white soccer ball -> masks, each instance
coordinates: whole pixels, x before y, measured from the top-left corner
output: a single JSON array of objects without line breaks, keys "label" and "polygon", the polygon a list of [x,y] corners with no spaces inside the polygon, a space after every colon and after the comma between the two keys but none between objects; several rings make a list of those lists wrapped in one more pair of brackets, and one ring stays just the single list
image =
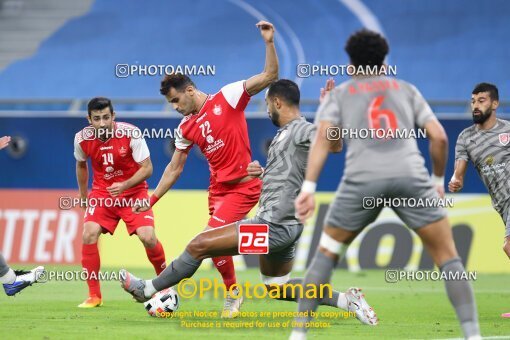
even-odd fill
[{"label": "white soccer ball", "polygon": [[166,318],[171,317],[172,313],[176,311],[179,307],[179,297],[175,289],[170,287],[158,292],[154,294],[150,300],[144,303],[144,306],[149,315],[155,317]]}]

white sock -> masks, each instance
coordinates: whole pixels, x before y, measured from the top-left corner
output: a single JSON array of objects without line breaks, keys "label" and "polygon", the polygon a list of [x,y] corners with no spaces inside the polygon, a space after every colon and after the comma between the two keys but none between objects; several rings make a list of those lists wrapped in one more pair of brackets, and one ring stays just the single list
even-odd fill
[{"label": "white sock", "polygon": [[294,329],[291,334],[289,340],[306,340],[307,334],[305,332],[299,331]]},{"label": "white sock", "polygon": [[14,283],[16,279],[16,275],[13,269],[11,267],[9,270],[4,276],[0,277],[0,283],[5,284],[10,284]]},{"label": "white sock", "polygon": [[152,280],[146,280],[145,283],[144,293],[145,297],[152,297],[157,291],[154,287],[152,283]]},{"label": "white sock", "polygon": [[339,293],[339,295],[337,303],[338,308],[348,311],[348,301],[345,293]]}]

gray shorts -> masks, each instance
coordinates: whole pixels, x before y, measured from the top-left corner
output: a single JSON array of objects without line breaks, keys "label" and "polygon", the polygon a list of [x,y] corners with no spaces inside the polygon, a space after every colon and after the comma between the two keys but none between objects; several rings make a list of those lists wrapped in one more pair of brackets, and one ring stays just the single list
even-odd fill
[{"label": "gray shorts", "polygon": [[[261,255],[272,261],[283,262],[291,262],[295,257],[296,249],[296,245],[299,238],[300,237],[304,227],[302,224],[290,225],[288,226],[275,224],[256,217],[243,220],[236,223],[237,227],[241,224],[267,224],[269,227],[269,253]],[[237,232],[239,235],[239,228],[237,228]]]},{"label": "gray shorts", "polygon": [[[390,199],[394,198],[417,199],[440,199],[429,178],[391,178],[377,180],[366,182],[353,182],[348,179],[344,179],[341,183],[337,191],[333,201],[329,208],[325,219],[325,223],[334,227],[339,227],[351,231],[357,231],[371,224],[378,216],[384,206],[374,206],[372,209],[368,208],[370,202],[370,198],[381,198]],[[446,210],[441,207],[430,207],[426,206],[414,207],[395,206],[391,208],[407,226],[413,229],[417,229],[424,226],[437,221],[446,216]]]}]

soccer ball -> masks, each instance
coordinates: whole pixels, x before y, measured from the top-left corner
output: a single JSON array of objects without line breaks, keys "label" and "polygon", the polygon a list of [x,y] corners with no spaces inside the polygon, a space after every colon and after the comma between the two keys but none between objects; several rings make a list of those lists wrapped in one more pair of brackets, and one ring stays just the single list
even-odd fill
[{"label": "soccer ball", "polygon": [[174,289],[170,287],[158,292],[154,294],[150,300],[144,303],[144,306],[149,315],[155,317],[166,318],[171,317],[171,314],[176,311],[179,307],[179,297],[177,293]]}]

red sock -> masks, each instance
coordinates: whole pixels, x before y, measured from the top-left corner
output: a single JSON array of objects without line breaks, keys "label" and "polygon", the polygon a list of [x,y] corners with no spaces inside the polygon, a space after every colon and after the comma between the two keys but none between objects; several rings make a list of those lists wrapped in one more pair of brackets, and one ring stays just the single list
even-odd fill
[{"label": "red sock", "polygon": [[165,253],[163,248],[161,244],[158,239],[157,245],[152,248],[145,248],[147,256],[149,260],[152,264],[153,265],[157,275],[158,275],[164,270],[166,266],[165,257]]},{"label": "red sock", "polygon": [[[97,243],[92,244],[82,244],[82,265],[83,269],[87,271],[88,277],[92,277],[91,279],[87,278],[87,284],[89,288],[89,297],[94,295],[101,298],[100,283],[98,279],[99,275],[100,263],[100,257],[98,249]],[[95,275],[90,274],[94,273]]]},{"label": "red sock", "polygon": [[215,266],[220,273],[222,277],[227,290],[234,284],[236,283],[236,278],[233,260],[232,256],[224,256],[220,257],[211,258]]}]

